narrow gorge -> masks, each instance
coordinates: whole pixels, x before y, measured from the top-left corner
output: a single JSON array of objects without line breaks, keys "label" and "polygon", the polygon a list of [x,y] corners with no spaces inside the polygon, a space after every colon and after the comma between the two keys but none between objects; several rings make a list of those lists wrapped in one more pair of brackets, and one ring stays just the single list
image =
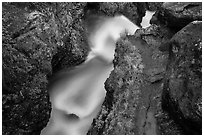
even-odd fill
[{"label": "narrow gorge", "polygon": [[3,2],[2,7],[2,135],[37,135],[41,134],[58,135],[65,134],[72,135],[76,134],[83,135],[176,135],[202,134],[202,2],[196,2],[83,2]]}]

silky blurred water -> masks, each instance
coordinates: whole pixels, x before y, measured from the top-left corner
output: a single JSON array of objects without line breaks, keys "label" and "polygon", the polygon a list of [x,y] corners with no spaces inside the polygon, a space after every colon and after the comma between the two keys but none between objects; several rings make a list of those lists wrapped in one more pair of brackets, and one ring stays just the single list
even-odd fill
[{"label": "silky blurred water", "polygon": [[102,21],[90,35],[89,38],[91,50],[86,61],[82,64],[71,71],[67,72],[66,79],[57,83],[53,87],[49,92],[51,100],[52,106],[52,110],[50,119],[46,127],[42,130],[41,134],[58,134],[56,135],[65,134],[69,135],[78,134],[86,134],[91,125],[92,121],[97,115],[105,98],[106,92],[104,88],[104,83],[109,76],[113,66],[112,62],[114,57],[115,45],[116,42],[120,37],[125,32],[132,36],[139,27],[133,23],[124,16],[115,16],[117,17],[108,18]]},{"label": "silky blurred water", "polygon": [[156,11],[146,11],[146,13],[142,20],[141,24],[142,28],[146,28],[150,26],[150,20],[155,12]]}]

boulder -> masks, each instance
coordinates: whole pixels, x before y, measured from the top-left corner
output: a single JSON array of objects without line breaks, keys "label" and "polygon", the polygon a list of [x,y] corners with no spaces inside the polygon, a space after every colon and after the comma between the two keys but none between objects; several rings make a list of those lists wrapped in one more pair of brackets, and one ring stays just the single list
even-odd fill
[{"label": "boulder", "polygon": [[[2,53],[3,87],[2,104],[3,102],[2,111],[3,111],[2,116],[3,121],[2,126],[2,134],[40,134],[41,130],[45,127],[49,119],[51,108],[47,89],[48,81],[47,77],[48,77],[56,73],[63,68],[74,66],[84,61],[89,50],[88,46],[84,40],[84,37],[81,32],[84,32],[82,22],[81,16],[83,16],[83,8],[86,3],[3,3],[2,8]],[[78,9],[75,7],[81,7]]]},{"label": "boulder", "polygon": [[88,134],[169,134],[201,134],[202,128],[202,49],[202,22],[194,20],[202,20],[201,3],[194,3],[190,2],[180,3],[163,3],[162,6],[151,3],[74,3],[2,3],[2,113],[2,134],[40,134],[40,132],[46,125],[50,117],[51,107],[47,90],[48,82],[59,72],[69,70],[85,61],[87,55],[90,49],[87,40],[88,34],[85,22],[90,15],[99,15],[111,17],[117,15],[122,14],[126,16],[133,22],[139,26],[146,10],[158,10],[151,21],[153,25],[147,28],[137,30],[134,36],[123,36],[117,43],[115,54],[114,65],[114,69],[105,83],[107,94],[101,110],[98,115],[94,120]]},{"label": "boulder", "polygon": [[142,22],[142,17],[145,16],[146,7],[146,3],[142,2],[136,2],[138,3],[130,2],[90,2],[92,3],[87,3],[85,10],[88,15],[93,14],[97,15],[97,16],[101,15],[100,16],[112,17],[116,15],[123,15],[125,16],[137,25],[140,26],[141,20]]},{"label": "boulder", "polygon": [[147,7],[147,10],[152,11],[156,11],[160,9],[163,3],[164,2],[148,2],[146,3]]},{"label": "boulder", "polygon": [[162,102],[163,109],[167,111],[171,116],[183,129],[185,134],[202,134],[202,21],[194,21],[189,24],[173,36],[169,43],[169,56],[164,85],[163,93]]},{"label": "boulder", "polygon": [[97,118],[93,122],[88,134],[115,134],[119,135],[124,134],[158,134],[167,135],[190,134],[202,134],[202,88],[201,90],[202,82],[202,53],[201,49],[202,39],[202,23],[194,20],[201,20],[202,16],[201,11],[201,3],[164,3],[158,10],[155,15],[157,23],[153,17],[152,19],[153,25],[147,28],[137,30],[134,36],[128,36],[119,40],[116,47],[114,63],[114,69],[105,83],[107,94],[101,110]]},{"label": "boulder", "polygon": [[173,30],[175,30],[177,31],[181,29],[191,22],[195,20],[202,20],[202,3],[200,2],[165,2],[167,3],[163,3],[163,4],[155,14],[152,19],[151,22],[151,23],[158,24],[162,24],[169,27]]},{"label": "boulder", "polygon": [[127,36],[120,39],[117,43],[115,52],[114,65],[114,69],[111,73],[109,78],[105,81],[105,87],[107,91],[107,94],[101,110],[97,118],[93,122],[88,134],[119,135],[154,134],[182,134],[182,130],[180,128],[168,115],[162,108],[161,103],[162,99],[163,81],[164,76],[168,57],[168,53],[162,53],[159,48],[163,41],[167,41],[172,37],[173,33],[167,28],[161,28],[155,25],[153,25],[145,29],[141,29],[137,30],[134,36]]}]

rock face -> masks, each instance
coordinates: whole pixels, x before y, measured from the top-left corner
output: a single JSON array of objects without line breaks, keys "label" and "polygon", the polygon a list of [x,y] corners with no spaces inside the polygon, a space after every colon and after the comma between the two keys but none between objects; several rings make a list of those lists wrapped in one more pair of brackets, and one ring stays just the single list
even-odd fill
[{"label": "rock face", "polygon": [[[167,135],[190,134],[202,134],[202,89],[201,91],[202,75],[201,65],[202,59],[201,44],[202,30],[202,22],[193,20],[200,20],[202,16],[200,3],[174,3],[168,4],[164,3],[158,10],[155,16],[152,20],[153,25],[145,29],[137,30],[134,36],[127,36],[119,40],[116,47],[114,63],[114,69],[105,83],[105,87],[107,91],[107,95],[103,104],[102,109],[98,116],[94,121],[88,134],[129,134],[163,134]],[[153,20],[156,16],[157,21]]]},{"label": "rock face", "polygon": [[161,107],[162,87],[162,80],[164,75],[168,54],[164,54],[158,49],[162,42],[168,40],[171,36],[171,32],[166,29],[162,29],[155,25],[153,25],[147,29],[141,29],[136,32],[135,36],[128,36],[118,41],[116,48],[115,54],[114,65],[114,69],[111,73],[110,77],[106,80],[105,86],[107,93],[102,109],[97,119],[94,119],[93,126],[89,132],[89,134],[126,134],[130,135],[137,134],[162,134],[163,130],[158,126],[158,122],[167,124],[162,126],[162,128],[169,128],[170,132],[166,131],[166,133],[181,132],[177,129],[170,129],[171,128],[176,128],[173,123],[169,124],[164,122],[164,119],[170,121],[166,116]]},{"label": "rock face", "polygon": [[154,3],[3,3],[2,6],[2,101],[2,127],[2,134],[39,134],[48,121],[51,109],[47,90],[48,82],[58,71],[68,71],[85,60],[89,50],[87,39],[87,29],[84,24],[84,20],[91,15],[113,16],[119,14],[123,14],[136,24],[140,25],[142,18],[145,14],[145,10],[156,10],[156,13],[152,19],[152,25],[145,29],[141,29],[136,32],[134,36],[126,36],[120,39],[117,43],[114,64],[114,69],[105,83],[105,87],[107,91],[107,95],[98,116],[94,121],[88,134],[197,134],[201,134],[202,126],[202,91],[201,87],[202,83],[202,49],[202,23],[198,20],[202,20],[202,14],[201,3],[191,3],[159,3],[158,5]]},{"label": "rock face", "polygon": [[[84,61],[89,49],[85,42],[83,34],[84,30],[82,23],[83,9],[85,3],[3,3],[3,15],[2,22],[3,26],[2,30],[3,35],[2,37],[3,77],[3,94],[2,98],[3,106],[3,134],[39,134],[42,129],[48,122],[51,109],[47,89],[48,82],[47,77],[60,70],[63,68],[70,67],[79,64]],[[75,7],[80,7],[77,11]]]},{"label": "rock face", "polygon": [[[3,3],[2,8],[2,35],[2,51],[3,63],[2,67],[3,73],[2,79],[3,93],[2,97],[3,107],[3,134],[40,134],[40,132],[46,125],[49,119],[51,109],[47,90],[48,84],[48,80],[52,79],[55,74],[60,71],[69,71],[73,67],[82,63],[85,59],[89,51],[89,48],[87,40],[87,32],[84,21],[89,14],[96,10],[100,13],[94,13],[97,15],[102,15],[100,14],[111,16],[123,13],[135,20],[141,20],[144,11],[139,9],[137,3],[59,3]],[[142,15],[138,14],[139,10]]]},{"label": "rock face", "polygon": [[162,4],[164,3],[162,2],[147,2],[146,5],[147,10],[154,11],[156,11],[161,8]]},{"label": "rock face", "polygon": [[169,43],[170,46],[168,66],[166,72],[166,78],[164,83],[163,98],[163,108],[168,111],[173,118],[183,127],[185,133],[190,134],[202,134],[202,30],[202,22],[198,21],[194,21],[185,27],[173,36]]},{"label": "rock face", "polygon": [[177,30],[177,31],[181,29],[191,22],[195,20],[202,20],[202,3],[200,2],[166,2],[168,3],[163,3],[163,5],[157,11],[155,15],[152,19],[152,23],[160,23],[169,27],[173,29],[173,30]]},{"label": "rock face", "polygon": [[141,20],[142,22],[142,17],[145,16],[146,3],[140,2],[135,3],[127,2],[104,2],[102,3],[96,2],[92,3],[88,3],[86,7],[86,12],[88,15],[92,14],[104,16],[109,16],[109,17],[117,15],[121,15],[121,14],[125,16],[137,25],[140,26]]}]

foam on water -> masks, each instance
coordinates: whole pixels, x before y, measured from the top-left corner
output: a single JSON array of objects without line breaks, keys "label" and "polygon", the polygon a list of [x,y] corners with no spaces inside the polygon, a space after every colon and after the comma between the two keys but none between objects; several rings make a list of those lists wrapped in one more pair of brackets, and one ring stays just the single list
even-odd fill
[{"label": "foam on water", "polygon": [[116,16],[118,17],[108,18],[89,36],[91,51],[86,61],[75,69],[67,73],[67,79],[62,82],[57,83],[49,92],[52,104],[52,108],[51,117],[46,127],[43,129],[41,134],[86,134],[91,125],[92,121],[97,115],[105,98],[106,92],[104,85],[105,80],[109,77],[111,70],[113,70],[113,66],[112,61],[114,57],[115,45],[116,41],[120,38],[121,34],[126,33],[132,35],[139,27],[133,23],[124,16]]}]

